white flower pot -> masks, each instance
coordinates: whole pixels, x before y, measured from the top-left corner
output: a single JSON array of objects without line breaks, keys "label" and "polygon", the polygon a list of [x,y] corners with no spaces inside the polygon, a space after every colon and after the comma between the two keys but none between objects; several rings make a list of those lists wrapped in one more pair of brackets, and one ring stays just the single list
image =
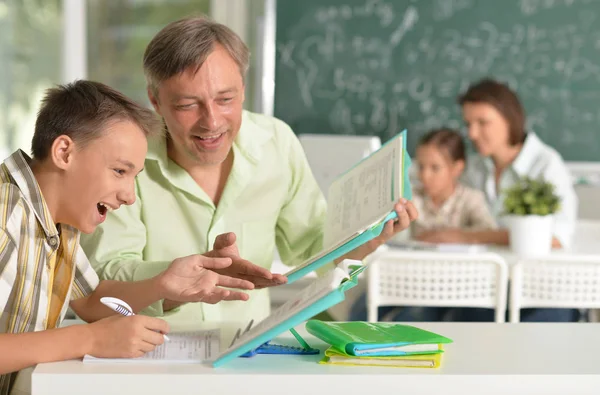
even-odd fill
[{"label": "white flower pot", "polygon": [[522,216],[510,215],[503,218],[508,228],[511,250],[518,255],[527,257],[545,255],[550,253],[552,244],[552,235],[553,215],[544,216],[530,215]]}]

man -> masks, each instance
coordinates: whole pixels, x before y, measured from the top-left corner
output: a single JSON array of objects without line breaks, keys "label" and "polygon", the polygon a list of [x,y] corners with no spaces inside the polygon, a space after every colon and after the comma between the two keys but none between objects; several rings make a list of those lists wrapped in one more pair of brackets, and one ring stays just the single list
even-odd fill
[{"label": "man", "polygon": [[[99,302],[102,296],[117,297],[127,302],[136,312],[155,301],[167,298],[182,302],[199,302],[215,303],[221,300],[248,300],[248,294],[225,289],[219,286],[253,289],[251,282],[221,275],[206,269],[221,269],[232,265],[231,258],[214,258],[196,255],[174,260],[160,273],[139,282],[98,281],[97,276],[79,245],[80,231],[93,232],[111,210],[135,201],[134,178],[142,170],[147,149],[146,135],[155,133],[160,125],[152,112],[137,105],[121,94],[102,84],[85,81],[49,90],[37,118],[32,144],[33,160],[19,149],[0,165],[0,395],[8,395],[19,371],[39,363],[76,358],[89,354],[99,357],[137,357],[161,344],[170,327],[161,319],[142,316],[121,317]],[[78,316],[92,324],[58,328],[69,306]],[[18,382],[29,386],[21,373]]]},{"label": "man", "polygon": [[[284,263],[294,266],[321,250],[326,203],[312,174],[298,140],[286,124],[275,118],[243,111],[244,93],[244,76],[248,67],[249,51],[239,37],[228,28],[205,18],[188,18],[171,23],[155,36],[146,49],[144,63],[150,101],[165,123],[169,137],[153,141],[146,160],[146,171],[137,178],[138,203],[110,216],[100,230],[85,240],[84,247],[101,279],[139,280],[163,269],[173,257],[207,251],[218,233],[233,232],[228,236],[216,240],[217,247],[226,248],[231,257],[239,255],[260,266],[270,269],[276,246]],[[179,305],[168,300],[152,306],[146,313],[167,317],[172,321],[212,322],[260,320],[270,313],[267,289],[252,292],[251,301],[244,305],[234,302],[227,305],[211,306],[197,304]],[[360,260],[395,233],[408,227],[417,214],[411,203],[403,201],[396,206],[400,220],[387,225],[381,237],[347,256]],[[285,282],[285,277],[274,275],[272,281],[253,281],[257,288]],[[238,249],[230,245],[237,236],[240,242]]]}]

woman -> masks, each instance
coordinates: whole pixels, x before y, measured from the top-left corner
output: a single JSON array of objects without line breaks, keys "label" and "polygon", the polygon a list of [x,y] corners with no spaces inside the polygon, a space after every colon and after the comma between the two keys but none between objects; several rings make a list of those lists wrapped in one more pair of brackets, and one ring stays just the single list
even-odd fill
[{"label": "woman", "polygon": [[[516,94],[506,85],[490,79],[484,79],[470,86],[466,92],[458,99],[468,131],[468,135],[478,153],[468,160],[468,166],[465,177],[468,184],[484,192],[491,209],[501,227],[503,223],[502,219],[504,195],[503,191],[515,184],[520,177],[527,176],[535,178],[542,177],[555,185],[555,190],[561,200],[560,210],[555,214],[552,243],[554,248],[568,248],[571,244],[575,228],[577,209],[577,200],[568,169],[559,153],[541,141],[535,133],[526,131],[524,110]],[[419,235],[419,239],[430,242],[500,244],[507,245],[509,240],[507,229],[472,231],[456,229],[429,231]],[[523,309],[522,314],[522,321],[538,322],[577,321],[579,311],[572,309]],[[493,311],[488,309],[459,309],[453,316],[459,321],[493,321]]]},{"label": "woman", "polygon": [[[556,192],[561,199],[561,208],[555,215],[553,230],[553,248],[568,248],[571,244],[575,228],[577,209],[577,200],[569,172],[562,158],[558,152],[541,141],[535,133],[526,131],[524,110],[516,94],[506,85],[490,79],[484,79],[470,86],[466,92],[459,97],[458,101],[462,108],[462,114],[468,130],[468,136],[478,153],[469,159],[465,176],[467,184],[484,192],[491,209],[502,227],[502,217],[504,196],[503,191],[515,184],[520,177],[527,176],[535,178],[542,177],[555,185]],[[507,229],[476,231],[448,229],[430,231],[420,235],[419,240],[432,242],[496,244],[507,245],[509,240]]]}]

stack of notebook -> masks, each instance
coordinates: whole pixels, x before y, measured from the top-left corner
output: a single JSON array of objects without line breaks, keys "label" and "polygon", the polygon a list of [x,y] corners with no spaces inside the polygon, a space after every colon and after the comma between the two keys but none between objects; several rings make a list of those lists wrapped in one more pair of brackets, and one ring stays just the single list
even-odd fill
[{"label": "stack of notebook", "polygon": [[318,320],[311,320],[306,323],[306,328],[309,333],[331,345],[325,352],[325,357],[320,363],[344,365],[361,365],[403,367],[422,367],[435,368],[440,365],[443,351],[443,345],[453,341],[445,337],[413,326],[383,322],[374,323],[362,322],[326,322]]}]

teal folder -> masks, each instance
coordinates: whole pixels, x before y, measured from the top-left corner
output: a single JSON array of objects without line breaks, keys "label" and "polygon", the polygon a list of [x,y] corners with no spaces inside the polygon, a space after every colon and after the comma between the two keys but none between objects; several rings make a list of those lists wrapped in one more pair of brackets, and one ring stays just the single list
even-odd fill
[{"label": "teal folder", "polygon": [[[316,270],[348,253],[380,235],[386,222],[398,218],[394,210],[384,215],[382,215],[382,219],[363,230],[358,230],[356,234],[351,238],[335,248],[311,258],[286,274],[289,285],[309,273]],[[411,160],[406,150],[406,137],[407,131],[405,130],[387,142],[380,148],[354,166],[354,168],[373,157],[385,147],[401,139],[403,155],[400,168],[402,173],[402,184],[399,189],[402,197],[408,200],[412,200],[412,192],[409,177],[409,169],[411,164]],[[392,171],[391,179],[391,183],[394,184],[397,176]],[[392,196],[392,202],[398,201],[400,196]],[[343,176],[343,174],[335,178],[338,179]],[[328,202],[329,206],[333,202]],[[396,189],[392,186],[392,190]]]},{"label": "teal folder", "polygon": [[[362,265],[360,261],[345,260],[323,277],[316,279],[293,298],[275,310],[255,327],[245,333],[231,346],[217,357],[211,364],[215,367],[219,367],[231,360],[249,352],[271,340],[286,331],[290,330],[318,314],[339,303],[345,299],[345,292],[357,284],[357,276],[367,267]],[[347,271],[350,263],[357,264],[349,275]]]}]

